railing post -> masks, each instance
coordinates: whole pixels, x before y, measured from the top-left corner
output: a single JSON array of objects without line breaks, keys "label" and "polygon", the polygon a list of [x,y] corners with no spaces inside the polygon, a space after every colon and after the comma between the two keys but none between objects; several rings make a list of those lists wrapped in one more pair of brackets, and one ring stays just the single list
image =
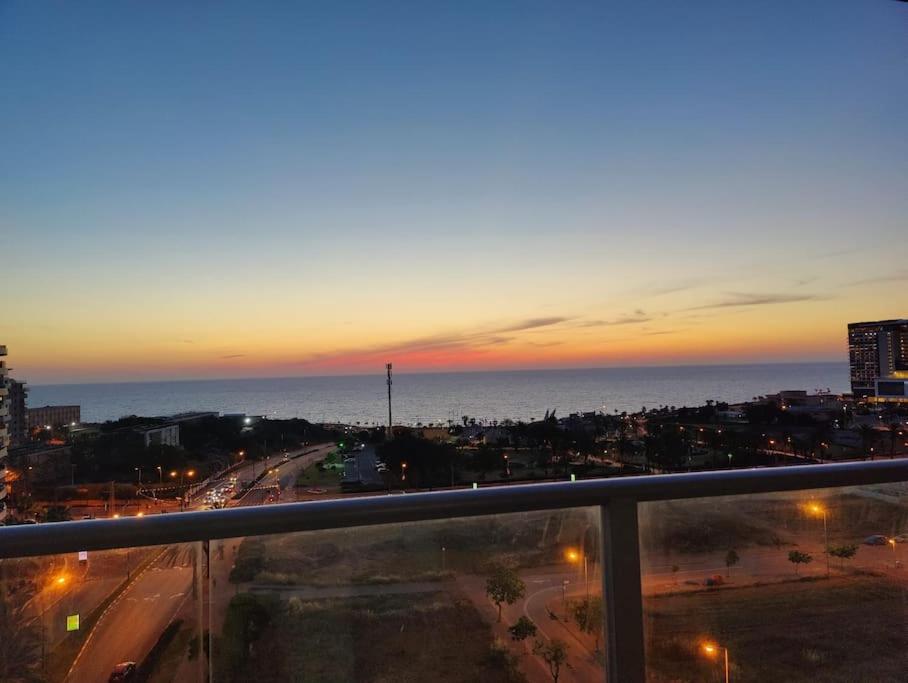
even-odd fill
[{"label": "railing post", "polygon": [[602,575],[603,607],[606,617],[606,682],[611,683],[643,683],[645,679],[644,632],[643,626],[642,595],[637,508],[636,500],[624,498],[610,500],[600,508],[602,536]]}]

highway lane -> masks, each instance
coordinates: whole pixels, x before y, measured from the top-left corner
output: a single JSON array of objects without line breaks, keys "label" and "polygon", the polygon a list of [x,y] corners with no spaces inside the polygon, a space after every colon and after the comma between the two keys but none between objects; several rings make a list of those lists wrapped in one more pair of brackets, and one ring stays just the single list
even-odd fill
[{"label": "highway lane", "polygon": [[[185,600],[191,599],[194,559],[201,556],[201,542],[162,548],[160,557],[153,561],[147,569],[136,576],[127,588],[105,612],[96,624],[66,679],[73,683],[106,681],[115,664],[125,661],[142,661],[165,628],[179,612]],[[276,471],[266,475],[258,485],[233,504],[240,505],[261,505],[267,497],[266,487],[279,483],[283,487],[290,487],[301,470],[330,452],[332,445],[315,447],[315,452],[300,456],[275,467]],[[204,558],[198,560],[199,573],[204,569]]]}]

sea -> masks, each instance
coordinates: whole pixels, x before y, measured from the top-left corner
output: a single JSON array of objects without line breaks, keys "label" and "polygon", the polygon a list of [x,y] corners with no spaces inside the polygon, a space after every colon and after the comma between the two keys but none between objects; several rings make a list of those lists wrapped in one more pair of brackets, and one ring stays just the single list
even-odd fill
[{"label": "sea", "polygon": [[[461,422],[464,415],[480,420],[537,420],[553,409],[559,417],[580,411],[631,412],[663,406],[695,406],[709,400],[739,402],[782,390],[797,389],[840,393],[848,390],[848,367],[845,363],[803,363],[576,369],[408,374],[394,374],[392,390],[393,419],[396,424],[423,424]],[[267,378],[52,385],[30,385],[28,405],[80,404],[82,422],[101,422],[129,415],[161,416],[190,411],[214,411],[230,414],[262,415],[271,418],[302,418],[314,422],[337,422],[362,425],[387,424],[387,390],[385,374],[348,376]]]}]

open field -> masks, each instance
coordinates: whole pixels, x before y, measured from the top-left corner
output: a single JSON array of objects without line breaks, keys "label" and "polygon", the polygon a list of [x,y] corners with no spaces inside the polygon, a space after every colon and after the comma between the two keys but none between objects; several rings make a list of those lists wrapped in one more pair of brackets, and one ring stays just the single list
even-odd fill
[{"label": "open field", "polygon": [[856,575],[828,580],[805,580],[736,589],[646,598],[644,604],[647,633],[648,680],[655,682],[720,680],[722,661],[705,658],[699,647],[706,638],[728,647],[733,682],[797,681],[825,681],[847,683],[858,681],[903,681],[908,665],[908,631],[905,626],[908,615],[908,592],[904,586],[879,576]]},{"label": "open field", "polygon": [[549,514],[539,513],[436,522],[292,534],[245,541],[237,562],[244,565],[250,552],[254,553],[252,572],[243,572],[242,581],[256,580],[262,583],[328,585],[393,581],[420,581],[433,580],[451,571],[474,574],[483,573],[490,561],[505,561],[517,567],[533,567],[561,561],[564,544],[576,545],[586,531],[592,528],[590,519],[583,509]]},{"label": "open field", "polygon": [[443,593],[430,593],[418,596],[389,596],[305,602],[293,598],[283,601],[269,595],[238,595],[231,603],[222,636],[216,639],[214,666],[216,679],[223,681],[317,681],[328,683],[354,680],[368,682],[470,681],[492,683],[522,680],[509,659],[494,647],[490,629],[470,603]]}]

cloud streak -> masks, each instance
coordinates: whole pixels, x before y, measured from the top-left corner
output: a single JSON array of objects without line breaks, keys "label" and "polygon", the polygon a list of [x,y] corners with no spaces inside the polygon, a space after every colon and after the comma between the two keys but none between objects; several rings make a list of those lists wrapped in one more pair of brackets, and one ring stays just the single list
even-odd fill
[{"label": "cloud streak", "polygon": [[313,354],[297,361],[306,366],[317,363],[354,362],[362,362],[379,356],[445,354],[456,352],[481,352],[485,349],[507,345],[517,337],[513,334],[558,326],[575,319],[571,316],[551,316],[539,318],[532,318],[484,329],[459,331],[416,338],[383,345],[377,345],[333,353]]},{"label": "cloud streak", "polygon": [[859,280],[849,283],[850,286],[859,286],[871,284],[908,281],[908,270],[903,270],[891,274],[872,277]]},{"label": "cloud streak", "polygon": [[750,293],[728,293],[726,298],[716,302],[683,309],[688,311],[695,310],[703,310],[771,305],[800,302],[821,300],[826,297],[810,294]]}]

